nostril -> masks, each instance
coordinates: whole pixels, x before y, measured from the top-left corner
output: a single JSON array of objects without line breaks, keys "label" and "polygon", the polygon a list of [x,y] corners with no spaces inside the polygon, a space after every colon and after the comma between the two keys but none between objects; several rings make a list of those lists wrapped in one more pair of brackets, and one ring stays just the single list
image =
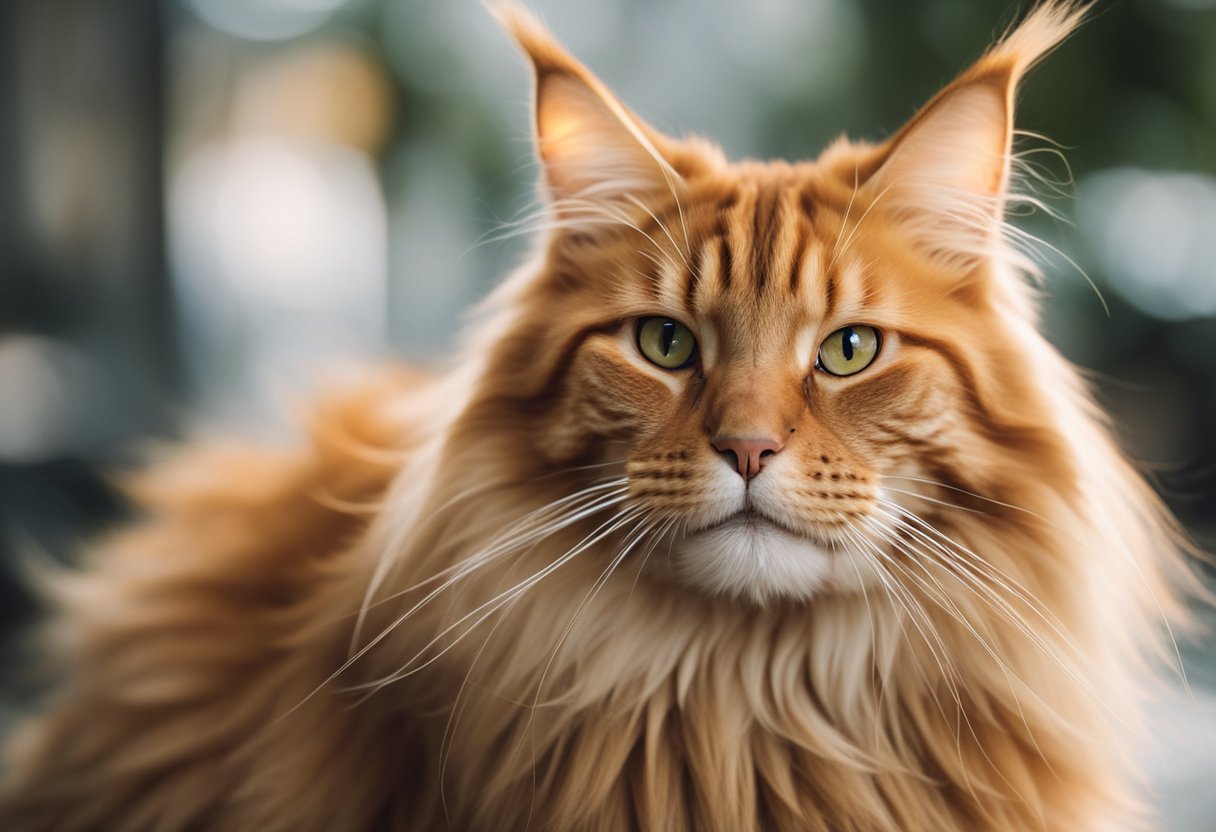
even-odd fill
[{"label": "nostril", "polygon": [[763,438],[724,437],[713,441],[714,447],[732,462],[733,466],[746,481],[757,475],[770,458],[784,448],[780,442]]},{"label": "nostril", "polygon": [[731,466],[737,470],[740,469],[740,459],[738,454],[736,451],[727,449],[719,451],[726,459]]}]

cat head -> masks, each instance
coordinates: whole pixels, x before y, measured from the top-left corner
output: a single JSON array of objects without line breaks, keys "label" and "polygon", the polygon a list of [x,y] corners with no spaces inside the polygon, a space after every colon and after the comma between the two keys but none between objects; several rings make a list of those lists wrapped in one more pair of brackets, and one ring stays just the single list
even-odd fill
[{"label": "cat head", "polygon": [[811,162],[730,162],[706,140],[668,138],[640,120],[524,11],[507,7],[500,15],[536,70],[535,126],[549,218],[539,260],[511,285],[514,322],[496,347],[486,381],[495,400],[516,402],[538,471],[619,462],[629,511],[664,523],[674,541],[669,563],[678,580],[705,591],[759,602],[863,585],[899,554],[898,539],[916,536],[919,520],[944,508],[961,517],[974,498],[986,512],[1005,502],[1030,511],[1075,489],[1074,454],[1061,430],[1055,386],[1072,384],[1063,363],[1037,332],[1026,266],[1006,240],[1005,209],[1011,198],[1013,101],[1022,74],[1076,25],[1084,11],[1073,3],[1044,3],[930,101],[899,131],[879,145],[839,140]]}]

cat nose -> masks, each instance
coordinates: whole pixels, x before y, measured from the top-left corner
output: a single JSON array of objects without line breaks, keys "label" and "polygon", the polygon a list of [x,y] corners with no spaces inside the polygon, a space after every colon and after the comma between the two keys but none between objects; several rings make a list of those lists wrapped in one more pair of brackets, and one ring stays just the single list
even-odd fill
[{"label": "cat nose", "polygon": [[782,450],[783,444],[772,439],[764,438],[725,437],[714,440],[714,447],[721,453],[732,457],[739,474],[747,481],[756,476],[770,457]]}]

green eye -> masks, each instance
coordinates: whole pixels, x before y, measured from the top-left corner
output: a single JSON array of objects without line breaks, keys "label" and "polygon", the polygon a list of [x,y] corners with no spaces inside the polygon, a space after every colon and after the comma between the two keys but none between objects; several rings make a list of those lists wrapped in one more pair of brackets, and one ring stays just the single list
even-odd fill
[{"label": "green eye", "polygon": [[819,367],[830,374],[838,376],[847,376],[855,374],[869,366],[877,355],[880,344],[880,336],[875,328],[863,325],[855,325],[842,328],[832,333],[822,344],[819,351],[818,362]]},{"label": "green eye", "polygon": [[637,332],[637,341],[639,349],[648,360],[660,367],[667,369],[678,369],[690,364],[695,354],[696,342],[692,333],[686,326],[669,318],[657,317],[640,319]]}]

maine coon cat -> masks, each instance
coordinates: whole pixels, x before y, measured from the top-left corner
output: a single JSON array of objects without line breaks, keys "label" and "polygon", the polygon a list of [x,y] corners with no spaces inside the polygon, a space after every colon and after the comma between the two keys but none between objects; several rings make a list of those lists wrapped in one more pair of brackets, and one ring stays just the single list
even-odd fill
[{"label": "maine coon cat", "polygon": [[1134,772],[1139,694],[1184,573],[1171,519],[1118,450],[1079,376],[1038,332],[1033,268],[1011,241],[1004,209],[1019,199],[1012,148],[1014,92],[1024,72],[1079,24],[1083,7],[1044,2],[882,144],[838,140],[812,162],[730,162],[707,140],[667,138],[640,121],[525,12],[507,7],[500,15],[535,67],[537,144],[550,208],[532,258],[490,298],[450,372],[385,371],[320,401],[297,447],[188,447],[132,487],[147,517],[94,552],[82,570],[53,581],[61,611],[47,637],[64,678],[45,708],[10,739],[0,797],[0,828],[8,830],[600,830],[1127,830],[1145,823]]}]

